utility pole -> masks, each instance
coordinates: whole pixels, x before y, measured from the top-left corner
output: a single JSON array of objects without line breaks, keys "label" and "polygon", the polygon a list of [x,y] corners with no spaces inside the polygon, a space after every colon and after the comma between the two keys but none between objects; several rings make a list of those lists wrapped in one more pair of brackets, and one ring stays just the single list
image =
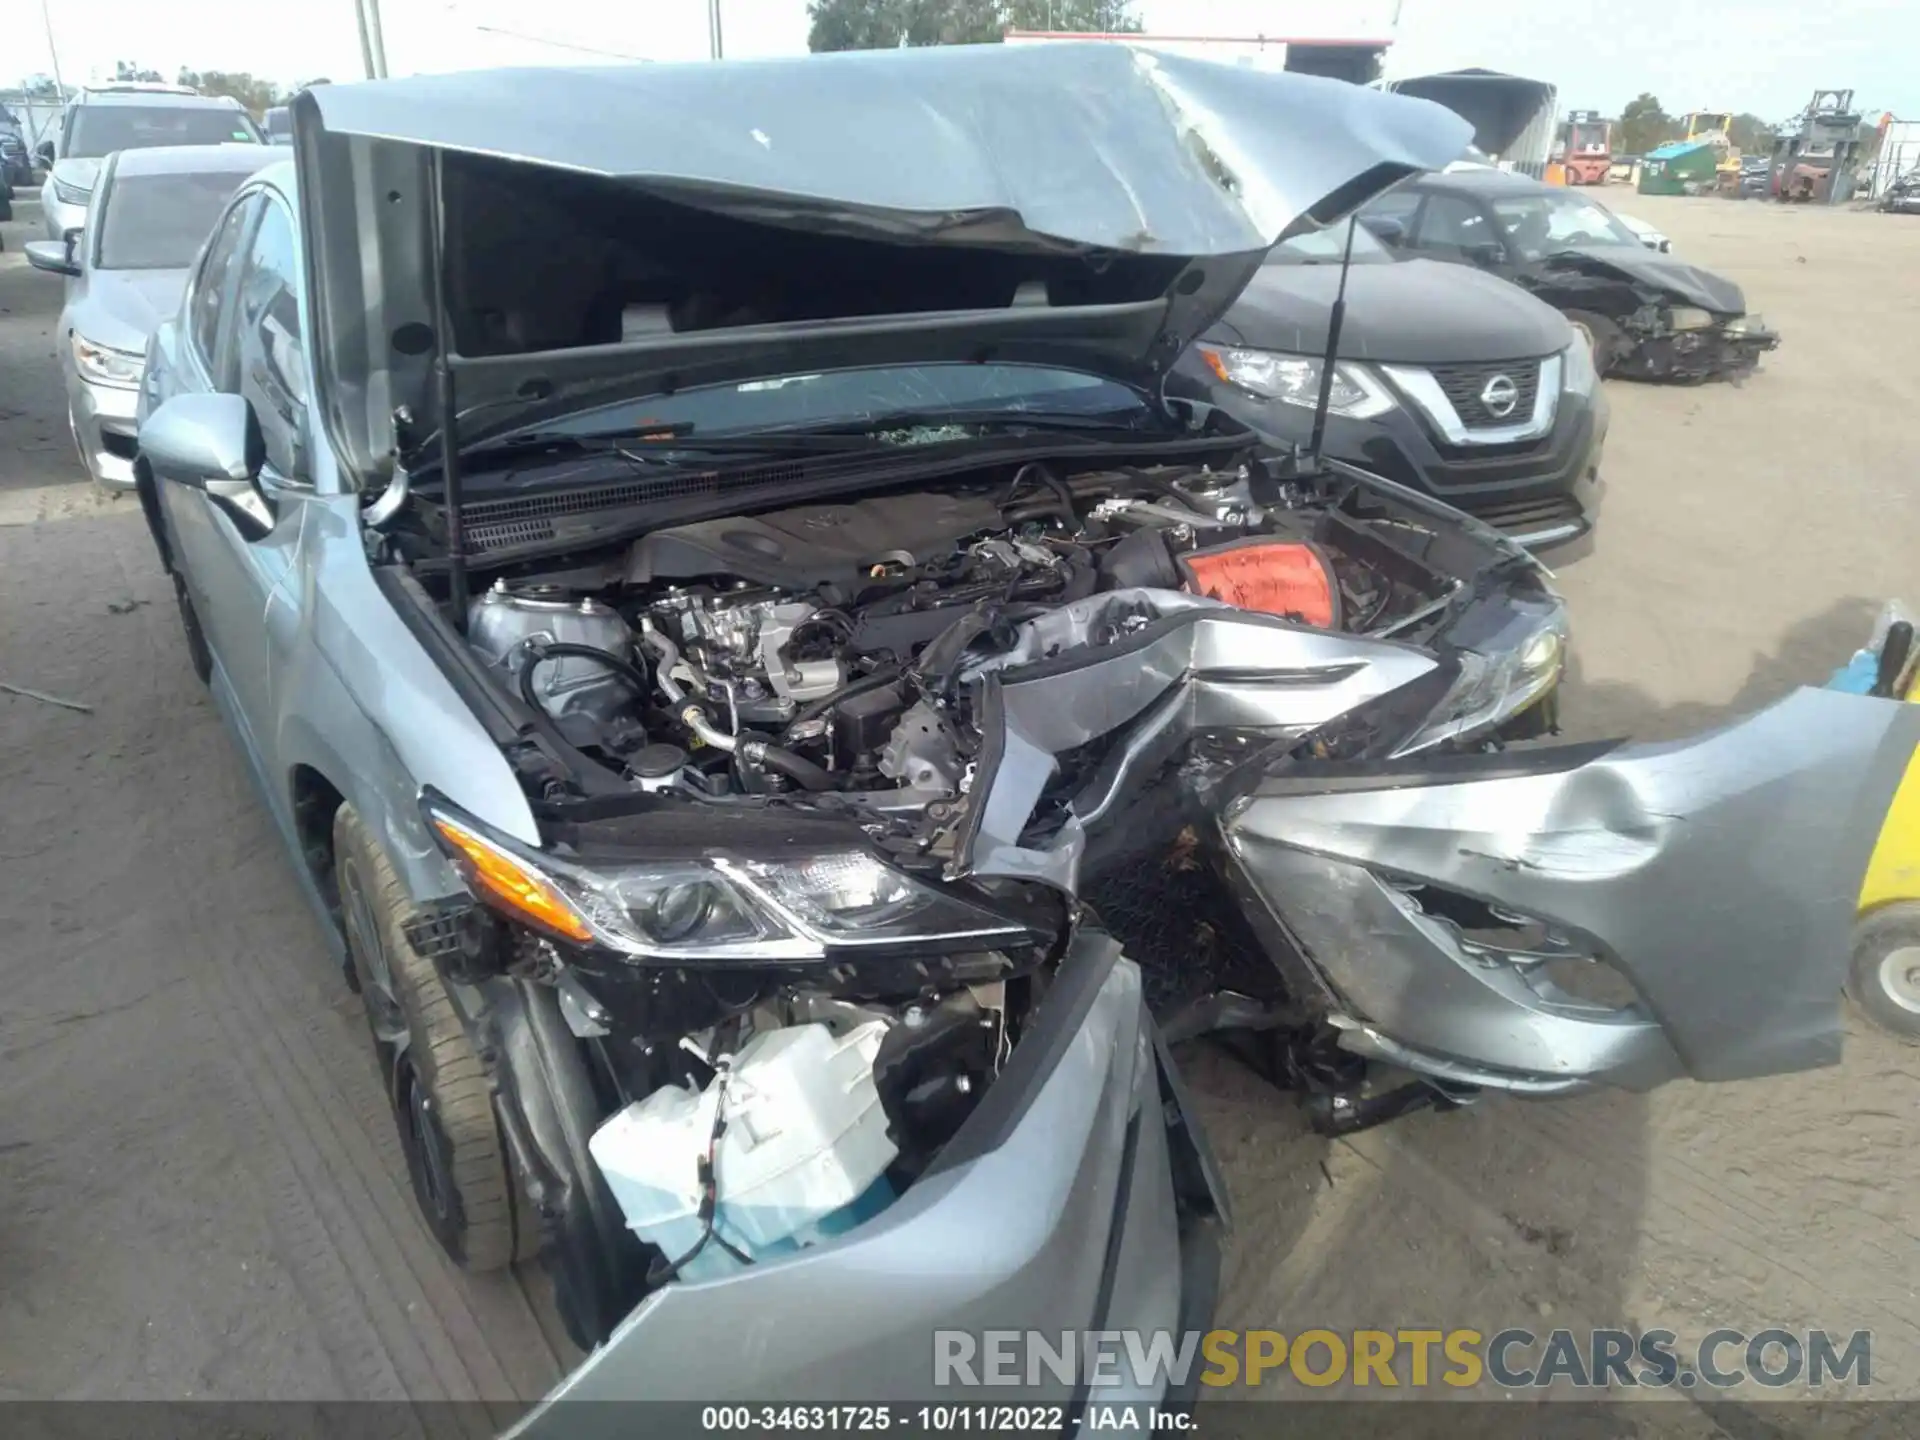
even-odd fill
[{"label": "utility pole", "polygon": [[387,68],[379,5],[379,0],[355,0],[357,21],[364,68],[368,78],[387,78]]},{"label": "utility pole", "polygon": [[722,0],[708,0],[710,39],[710,58],[716,60],[723,58],[722,14],[721,10]]},{"label": "utility pole", "polygon": [[66,98],[63,80],[61,76],[49,6],[49,0],[40,0],[52,68],[58,96],[63,105]]}]

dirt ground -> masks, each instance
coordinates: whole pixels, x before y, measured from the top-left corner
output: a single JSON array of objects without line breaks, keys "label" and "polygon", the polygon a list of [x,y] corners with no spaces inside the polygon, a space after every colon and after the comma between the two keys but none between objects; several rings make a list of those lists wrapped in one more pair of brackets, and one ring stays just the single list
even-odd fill
[{"label": "dirt ground", "polygon": [[[91,704],[88,715],[0,694],[0,1246],[0,1397],[483,1398],[496,1422],[545,1389],[566,1362],[533,1276],[466,1282],[447,1269],[416,1220],[355,1002],[328,961],[238,759],[187,666],[168,595],[136,515],[77,484],[52,355],[58,283],[25,270],[18,248],[39,218],[25,203],[0,255],[0,678]],[[1920,1186],[1920,1055],[1856,1026],[1841,1068],[1791,1079],[1544,1104],[1493,1103],[1328,1144],[1309,1135],[1289,1103],[1210,1051],[1188,1064],[1239,1210],[1218,1323],[1233,1327],[1588,1326],[1872,1329],[1875,1393],[1920,1397],[1913,1195]],[[1596,553],[1561,576],[1575,611],[1575,672],[1566,711],[1580,733],[1680,734],[1824,676],[1860,642],[1885,596],[1920,597],[1913,414],[1920,410],[1920,221],[1729,202],[1626,197],[1615,203],[1671,233],[1679,252],[1736,278],[1786,342],[1745,386],[1663,390],[1611,385],[1610,492]],[[1772,1434],[1773,1427],[1696,1403],[1663,1408],[1660,1432]]]}]

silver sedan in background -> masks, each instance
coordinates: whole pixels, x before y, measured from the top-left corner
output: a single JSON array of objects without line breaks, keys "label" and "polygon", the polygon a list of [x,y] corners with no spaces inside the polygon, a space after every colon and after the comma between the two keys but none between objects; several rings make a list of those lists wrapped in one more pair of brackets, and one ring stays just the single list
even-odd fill
[{"label": "silver sedan in background", "polygon": [[138,393],[148,341],[154,330],[177,310],[191,265],[232,194],[275,153],[255,144],[153,148],[119,152],[104,161],[84,229],[73,240],[29,242],[26,257],[35,268],[71,277],[57,332],[72,434],[83,463],[94,482],[113,489],[132,487]]}]

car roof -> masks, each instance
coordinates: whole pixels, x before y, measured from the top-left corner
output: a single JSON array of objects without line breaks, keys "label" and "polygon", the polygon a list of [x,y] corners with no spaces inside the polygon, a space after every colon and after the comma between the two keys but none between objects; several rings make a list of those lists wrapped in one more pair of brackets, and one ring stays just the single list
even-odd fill
[{"label": "car roof", "polygon": [[227,172],[249,174],[264,167],[274,159],[272,148],[255,143],[223,143],[219,144],[138,148],[121,151],[115,165],[115,177],[172,174],[215,173]]},{"label": "car roof", "polygon": [[109,106],[127,106],[145,108],[201,108],[242,109],[238,101],[229,96],[209,95],[170,89],[110,90],[85,90],[72,103]]},{"label": "car roof", "polygon": [[1449,191],[1483,197],[1491,197],[1548,193],[1559,189],[1527,176],[1510,171],[1474,168],[1442,173],[1430,173],[1419,177],[1414,182],[1420,189]]}]

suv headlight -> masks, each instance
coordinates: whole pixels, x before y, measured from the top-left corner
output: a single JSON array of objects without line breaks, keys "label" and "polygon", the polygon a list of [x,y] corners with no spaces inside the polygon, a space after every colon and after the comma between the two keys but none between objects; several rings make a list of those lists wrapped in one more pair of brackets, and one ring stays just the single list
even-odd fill
[{"label": "suv headlight", "polygon": [[1432,710],[1416,734],[1394,752],[1397,758],[1461,737],[1494,729],[1548,695],[1561,680],[1566,658],[1567,626],[1564,606],[1557,604],[1518,644],[1491,654],[1477,651],[1459,651],[1460,673],[1446,695]]},{"label": "suv headlight", "polygon": [[912,878],[859,849],[845,848],[777,860],[720,854],[684,859],[610,859],[586,863],[525,846],[430,794],[421,801],[428,828],[478,901],[555,939],[611,951],[636,962],[804,962],[851,951],[988,949],[1034,943],[1039,937],[1022,924]]},{"label": "suv headlight", "polygon": [[56,177],[51,181],[55,197],[60,203],[84,207],[90,203],[91,189],[83,189],[63,179]]},{"label": "suv headlight", "polygon": [[117,349],[93,343],[74,330],[70,339],[77,370],[84,381],[105,386],[130,389],[138,387],[144,366],[144,354]]},{"label": "suv headlight", "polygon": [[1591,395],[1598,380],[1598,376],[1590,343],[1584,331],[1576,331],[1575,339],[1563,353],[1562,378],[1563,391],[1568,394]]},{"label": "suv headlight", "polygon": [[1669,313],[1669,324],[1674,331],[1687,331],[1711,328],[1715,322],[1713,315],[1704,309],[1694,307],[1678,306],[1672,308]]},{"label": "suv headlight", "polygon": [[[1258,396],[1312,410],[1318,405],[1323,364],[1320,357],[1243,348],[1202,346],[1199,354],[1217,378]],[[1371,419],[1385,414],[1397,407],[1392,395],[1364,366],[1342,361],[1335,366],[1329,406],[1330,413],[1353,419]]]}]

